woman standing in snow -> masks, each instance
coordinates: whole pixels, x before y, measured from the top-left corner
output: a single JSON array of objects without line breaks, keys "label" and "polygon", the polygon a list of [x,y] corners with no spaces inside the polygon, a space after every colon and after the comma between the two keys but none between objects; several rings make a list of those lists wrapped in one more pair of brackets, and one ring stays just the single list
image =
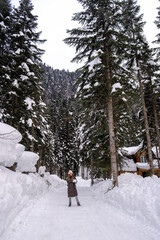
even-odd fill
[{"label": "woman standing in snow", "polygon": [[76,187],[77,180],[74,176],[73,172],[70,170],[69,169],[67,181],[68,185],[68,191],[69,203],[69,207],[71,207],[71,198],[74,197],[76,198],[77,204],[79,207],[80,205],[80,201],[79,203],[78,195]]}]

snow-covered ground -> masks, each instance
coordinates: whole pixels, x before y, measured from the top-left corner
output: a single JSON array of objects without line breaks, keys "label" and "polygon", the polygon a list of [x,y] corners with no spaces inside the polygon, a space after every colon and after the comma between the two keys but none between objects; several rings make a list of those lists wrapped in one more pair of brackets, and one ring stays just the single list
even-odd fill
[{"label": "snow-covered ground", "polygon": [[13,172],[2,166],[0,166],[0,239],[4,232],[7,232],[8,228],[13,221],[20,212],[25,208],[33,206],[37,201],[47,193],[49,188],[53,190],[57,187],[65,186],[65,182],[61,180],[55,175],[46,175],[44,179],[37,174],[33,174],[27,175],[20,173]]},{"label": "snow-covered ground", "polygon": [[52,240],[78,239],[85,240],[129,240],[160,240],[160,207],[159,203],[160,195],[160,180],[156,177],[143,179],[142,177],[131,174],[124,174],[119,177],[119,187],[107,192],[111,185],[110,180],[97,183],[92,187],[90,187],[90,180],[85,181],[78,177],[77,189],[79,193],[79,197],[82,207],[77,207],[75,199],[73,199],[71,208],[68,207],[67,188],[66,182],[61,180],[56,176],[46,175],[44,180],[37,175],[33,174],[29,176],[19,173],[13,173],[1,167],[0,170],[0,182],[1,186],[0,193],[0,222],[1,230],[0,239],[3,240]]},{"label": "snow-covered ground", "polygon": [[136,219],[153,228],[160,232],[160,180],[157,176],[149,177],[144,178],[139,175],[129,173],[125,173],[118,177],[119,181],[119,186],[110,191],[112,185],[110,180],[104,181],[94,185],[92,189],[97,199],[101,199],[105,202],[128,214]]}]

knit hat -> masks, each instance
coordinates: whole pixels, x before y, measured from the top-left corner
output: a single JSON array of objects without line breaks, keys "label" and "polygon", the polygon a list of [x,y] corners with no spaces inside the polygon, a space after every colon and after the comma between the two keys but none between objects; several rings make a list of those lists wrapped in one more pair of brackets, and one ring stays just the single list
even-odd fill
[{"label": "knit hat", "polygon": [[72,171],[72,170],[69,170],[68,174],[74,173]]}]

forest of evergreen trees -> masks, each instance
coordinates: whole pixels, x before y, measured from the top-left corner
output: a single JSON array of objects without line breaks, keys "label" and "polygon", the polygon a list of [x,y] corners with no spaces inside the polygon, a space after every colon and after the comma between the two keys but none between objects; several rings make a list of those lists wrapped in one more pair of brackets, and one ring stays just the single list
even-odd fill
[{"label": "forest of evergreen trees", "polygon": [[[76,55],[73,61],[84,61],[83,67],[75,72],[70,72],[63,70],[57,70],[42,63],[41,57],[44,52],[39,46],[46,41],[40,38],[41,32],[37,32],[37,17],[32,14],[33,6],[31,0],[21,0],[18,8],[13,8],[9,0],[0,0],[0,120],[18,129],[23,134],[23,143],[27,150],[37,152],[40,157],[37,167],[44,166],[52,173],[58,174],[61,178],[65,178],[69,169],[73,170],[77,175],[80,164],[91,169],[91,176],[113,176],[114,185],[118,185],[118,162],[122,161],[118,153],[118,149],[125,146],[133,146],[139,144],[143,139],[150,165],[150,174],[154,174],[152,146],[160,146],[160,74],[159,70],[160,50],[160,32],[155,38],[155,47],[151,49],[144,34],[144,26],[143,17],[140,13],[140,8],[135,0],[77,0],[83,7],[83,11],[75,13],[72,20],[77,22],[82,26],[68,31],[69,37],[64,40],[65,43],[76,48]],[[160,6],[154,19],[156,26],[160,30]]]}]

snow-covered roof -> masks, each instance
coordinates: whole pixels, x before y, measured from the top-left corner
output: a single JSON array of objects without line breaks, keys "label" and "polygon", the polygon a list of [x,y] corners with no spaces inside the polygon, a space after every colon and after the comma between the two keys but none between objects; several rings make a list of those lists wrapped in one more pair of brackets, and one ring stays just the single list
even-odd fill
[{"label": "snow-covered roof", "polygon": [[[159,147],[153,147],[152,150],[155,156],[160,158],[160,154]],[[159,153],[159,154],[158,155],[158,153]]]},{"label": "snow-covered roof", "polygon": [[131,147],[124,147],[120,149],[119,148],[119,153],[123,155],[124,153],[124,155],[128,155],[128,156],[136,154],[138,151],[139,150],[143,147],[143,140],[140,145]]},{"label": "snow-covered roof", "polygon": [[4,123],[0,123],[0,139],[2,140],[6,140],[13,141],[17,143],[21,141],[22,140],[22,136],[16,129],[9,125]]},{"label": "snow-covered roof", "polygon": [[158,165],[158,161],[159,160],[155,159],[153,161],[154,168],[158,168],[159,166]]},{"label": "snow-covered roof", "polygon": [[136,165],[134,161],[132,160],[134,159],[130,159],[127,158],[123,159],[123,162],[121,168],[119,168],[119,170],[124,171],[134,172],[137,171]]},{"label": "snow-covered roof", "polygon": [[147,163],[143,163],[140,162],[136,163],[137,168],[142,169],[144,169],[149,170],[150,168],[149,164]]}]

